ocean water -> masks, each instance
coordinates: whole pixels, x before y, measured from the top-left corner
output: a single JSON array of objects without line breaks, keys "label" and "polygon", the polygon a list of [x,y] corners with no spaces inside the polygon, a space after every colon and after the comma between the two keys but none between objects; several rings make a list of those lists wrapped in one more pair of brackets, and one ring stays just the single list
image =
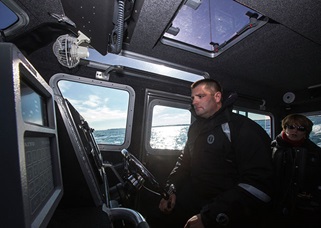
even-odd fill
[{"label": "ocean water", "polygon": [[163,126],[153,127],[151,132],[150,147],[154,149],[163,149],[178,150],[182,150],[184,147],[187,140],[187,134],[189,126],[190,125],[182,125],[178,126]]},{"label": "ocean water", "polygon": [[95,139],[97,144],[107,144],[116,145],[120,145],[124,144],[125,136],[125,128],[119,128],[115,129],[99,130],[95,130],[93,133]]},{"label": "ocean water", "polygon": [[[184,148],[187,138],[187,132],[190,125],[177,125],[173,126],[161,126],[153,127],[151,131],[150,146],[154,149],[164,149],[181,150]],[[125,128],[117,128],[119,129],[98,130],[94,130],[93,134],[97,143],[100,144],[123,145],[125,138]],[[312,120],[314,121],[313,129],[310,135],[310,139],[320,147],[321,147],[321,118]],[[269,135],[270,129],[269,121],[265,121],[257,121],[259,125],[260,125],[266,130]]]},{"label": "ocean water", "polygon": [[[177,126],[163,126],[153,127],[151,132],[150,145],[153,149],[170,149],[181,150],[184,148],[187,137],[187,133],[189,125],[181,125]],[[123,145],[125,138],[125,129],[119,128],[120,129],[96,130],[93,133],[93,134],[98,145],[99,144]]]}]

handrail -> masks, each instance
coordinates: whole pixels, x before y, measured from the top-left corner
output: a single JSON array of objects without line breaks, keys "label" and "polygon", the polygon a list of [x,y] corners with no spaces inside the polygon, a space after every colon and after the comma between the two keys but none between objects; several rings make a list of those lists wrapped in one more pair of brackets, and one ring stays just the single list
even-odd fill
[{"label": "handrail", "polygon": [[142,215],[138,212],[134,210],[127,208],[108,208],[104,203],[102,210],[107,213],[111,223],[117,220],[123,220],[128,221],[134,225],[138,228],[149,228],[149,226],[148,224]]}]

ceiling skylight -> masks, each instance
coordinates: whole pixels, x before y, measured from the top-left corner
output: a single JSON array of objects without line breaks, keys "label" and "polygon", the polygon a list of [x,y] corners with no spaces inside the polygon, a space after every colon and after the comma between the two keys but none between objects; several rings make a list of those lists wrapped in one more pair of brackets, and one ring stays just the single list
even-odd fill
[{"label": "ceiling skylight", "polygon": [[14,12],[8,8],[5,4],[0,1],[0,19],[1,17],[0,24],[0,29],[3,30],[7,28],[13,24],[18,20],[18,18]]},{"label": "ceiling skylight", "polygon": [[14,1],[10,0],[1,0],[0,3],[0,30],[2,31],[1,36],[8,36],[12,35],[15,31],[22,28],[27,25],[29,21],[29,17],[28,16]]},{"label": "ceiling skylight", "polygon": [[[186,4],[183,5],[169,27],[162,40],[162,43],[184,49],[211,57],[214,57],[225,49],[243,38],[267,22],[267,18],[252,10],[232,0],[187,0]],[[200,3],[195,8],[195,4],[187,4],[190,3],[196,3]]]}]

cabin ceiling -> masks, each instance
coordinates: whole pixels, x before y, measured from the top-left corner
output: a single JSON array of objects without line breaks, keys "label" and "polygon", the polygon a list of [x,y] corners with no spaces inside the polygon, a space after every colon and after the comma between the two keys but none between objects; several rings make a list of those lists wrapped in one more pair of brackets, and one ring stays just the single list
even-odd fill
[{"label": "cabin ceiling", "polygon": [[155,1],[145,1],[136,24],[136,28],[126,49],[135,52],[173,62],[185,66],[208,72],[210,76],[218,80],[229,90],[235,90],[242,94],[246,94],[267,99],[272,96],[282,101],[283,94],[289,91],[301,93],[309,87],[321,83],[321,30],[318,25],[321,21],[321,2],[314,0],[310,0],[306,2],[281,0],[268,1],[250,0],[238,0],[238,2],[251,8],[270,18],[269,22],[261,28],[232,47],[213,59],[201,56],[161,44],[159,40],[166,27],[177,10],[169,6],[171,2],[175,2],[174,6],[179,7],[177,1],[168,1],[156,5],[151,3]]},{"label": "cabin ceiling", "polygon": [[[307,0],[303,1],[291,0],[272,0],[268,1],[254,0],[235,0],[238,2],[268,17],[268,23],[228,49],[221,54],[214,58],[210,58],[165,45],[160,42],[161,37],[179,8],[184,1],[172,0],[157,1],[153,0],[136,0],[131,21],[128,26],[128,32],[124,40],[123,49],[124,53],[137,53],[143,56],[156,58],[167,63],[184,66],[206,72],[213,78],[221,82],[224,88],[229,91],[235,91],[241,94],[267,100],[278,100],[280,105],[285,105],[281,99],[285,93],[291,91],[298,95],[297,104],[311,102],[311,95],[309,87],[321,84],[321,31],[320,27],[321,21],[321,2],[317,0]],[[56,22],[47,12],[53,12],[59,14],[64,14],[61,2],[57,0],[43,0],[40,5],[37,0],[15,0],[30,15],[30,23],[23,31],[30,31],[48,22]],[[44,53],[44,50],[39,50],[30,54],[31,59],[39,60],[39,56],[44,57],[40,52]],[[10,39],[18,45],[23,42],[21,38],[14,37]],[[69,30],[54,27],[57,35]],[[51,48],[52,44],[42,43],[42,49]],[[26,45],[19,45],[23,49]]]}]

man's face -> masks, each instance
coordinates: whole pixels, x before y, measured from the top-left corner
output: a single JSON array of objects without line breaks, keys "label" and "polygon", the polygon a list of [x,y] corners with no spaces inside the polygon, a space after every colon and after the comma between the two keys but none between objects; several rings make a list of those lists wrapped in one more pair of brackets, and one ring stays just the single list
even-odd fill
[{"label": "man's face", "polygon": [[206,89],[204,84],[200,84],[191,91],[191,94],[192,104],[197,115],[203,118],[208,118],[211,116],[220,109],[222,105],[221,102],[221,92],[216,92]]}]

